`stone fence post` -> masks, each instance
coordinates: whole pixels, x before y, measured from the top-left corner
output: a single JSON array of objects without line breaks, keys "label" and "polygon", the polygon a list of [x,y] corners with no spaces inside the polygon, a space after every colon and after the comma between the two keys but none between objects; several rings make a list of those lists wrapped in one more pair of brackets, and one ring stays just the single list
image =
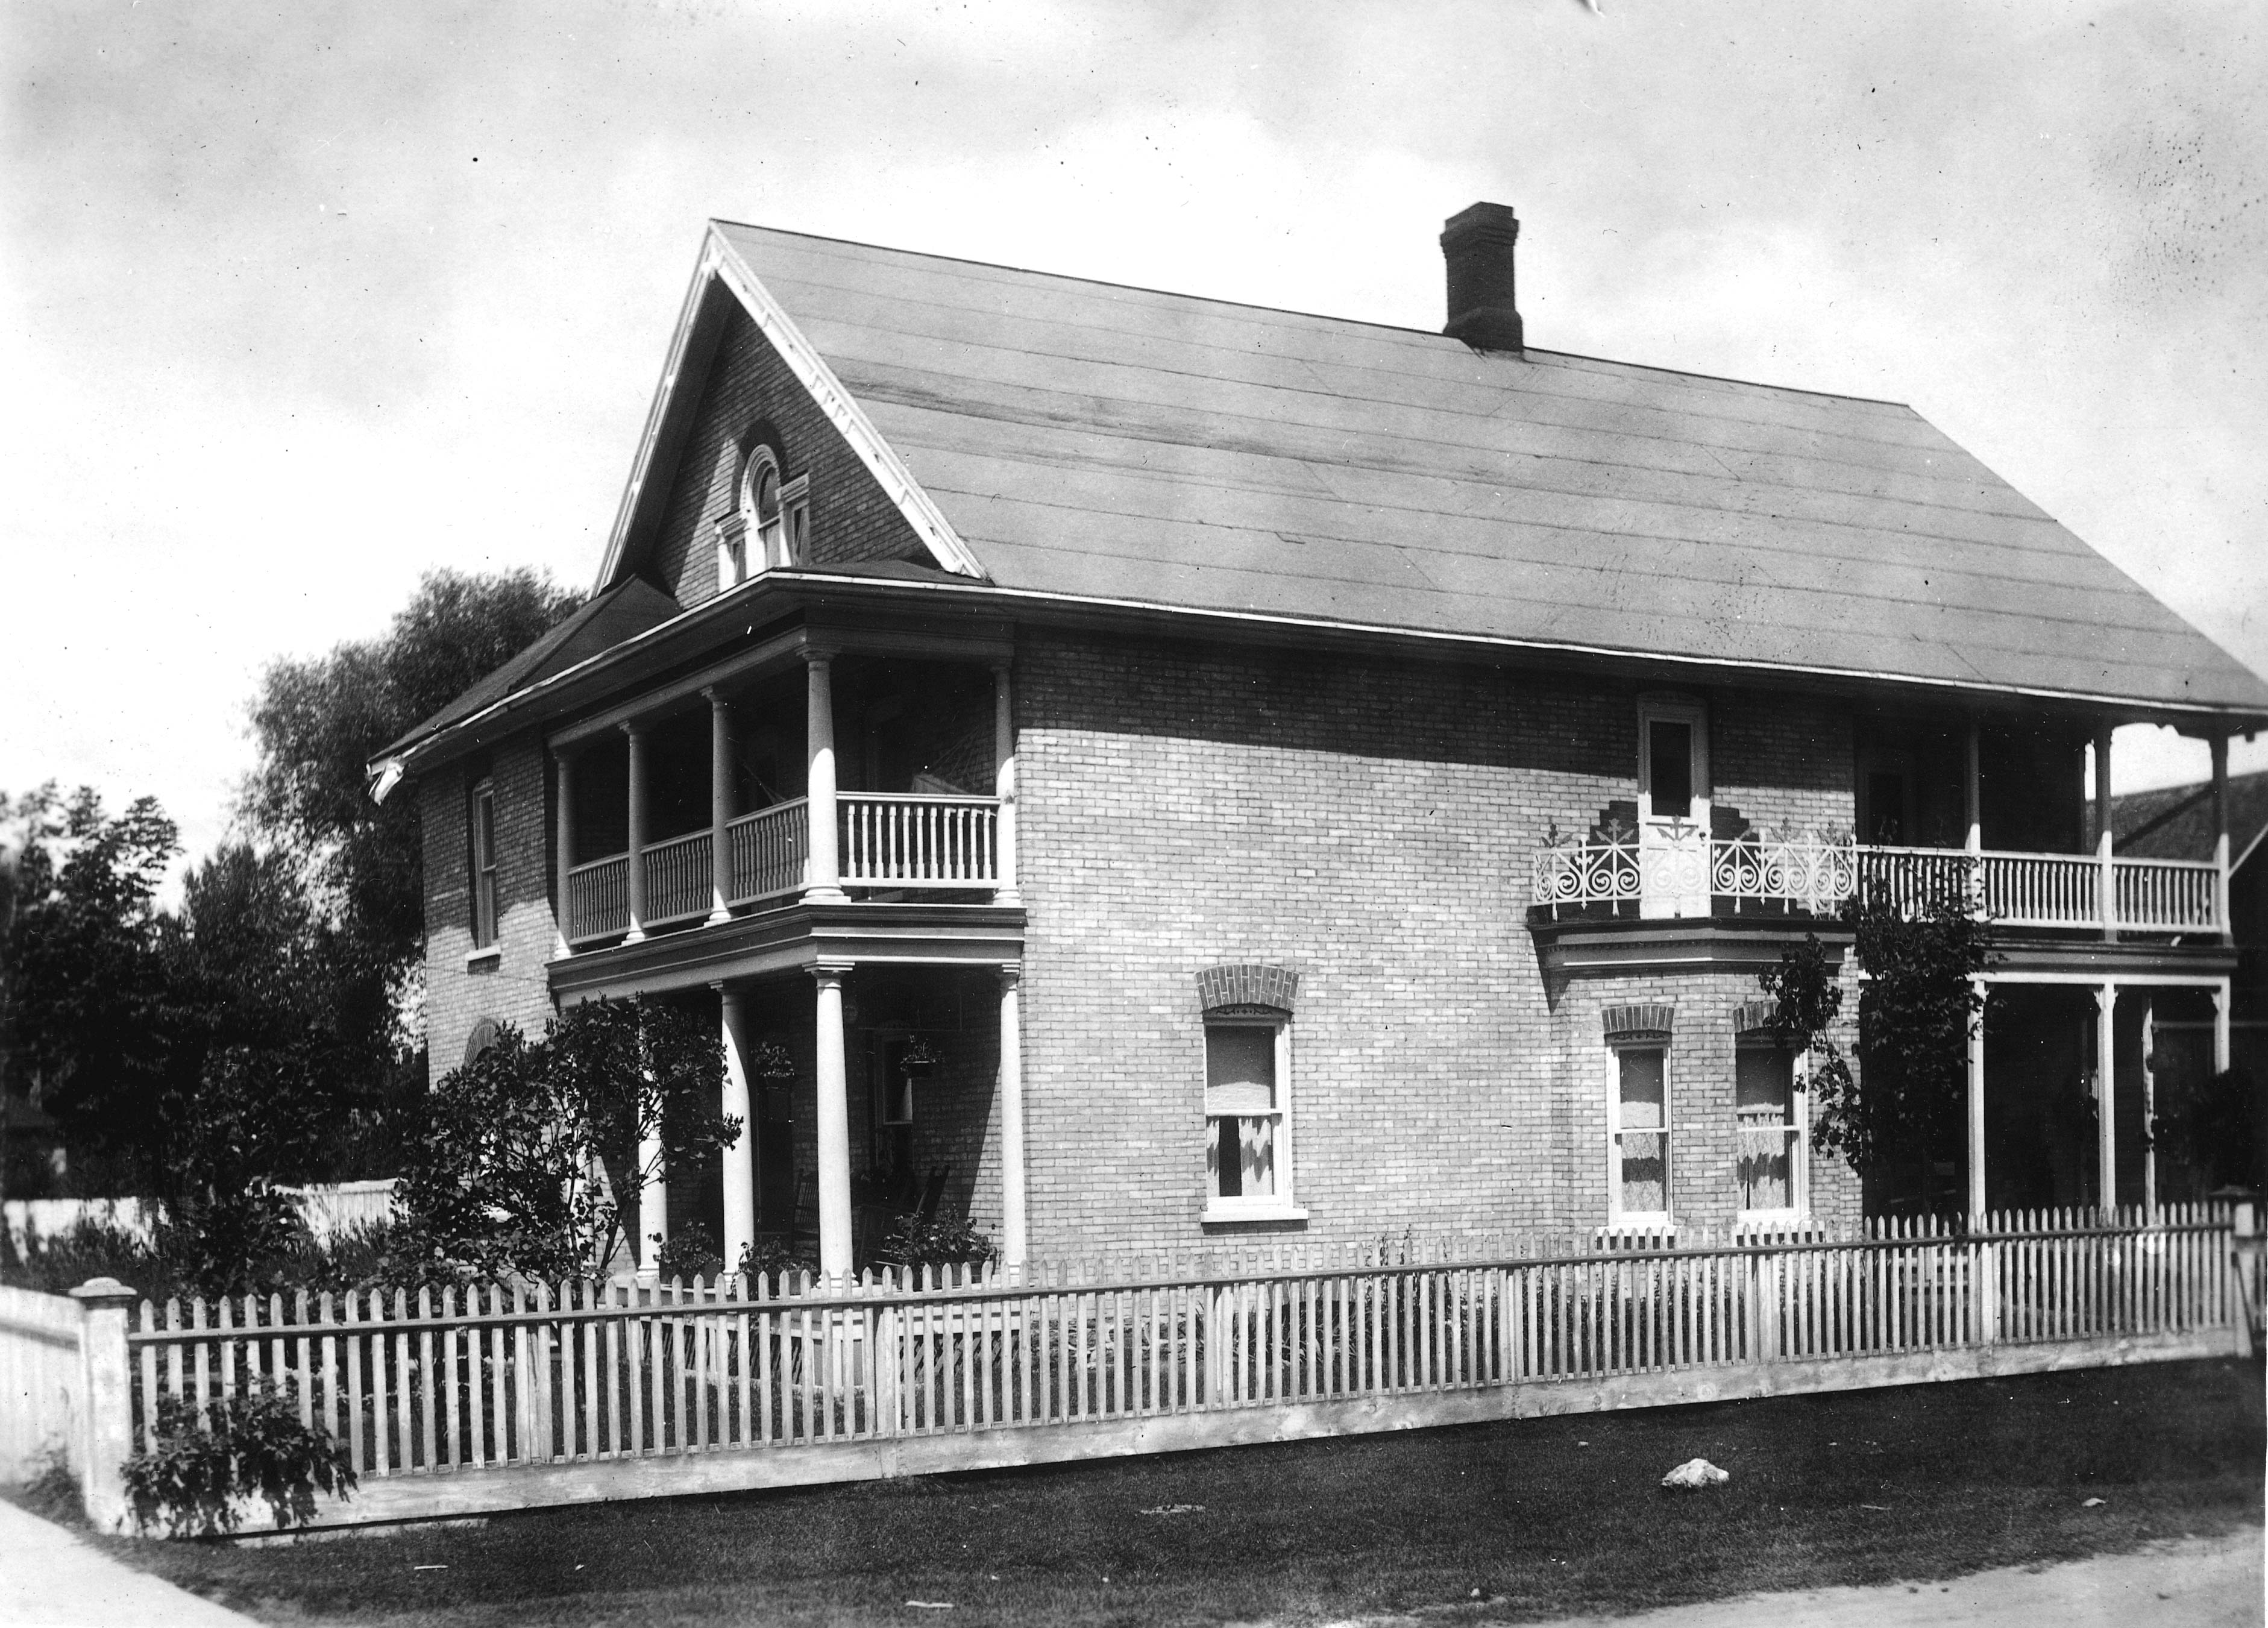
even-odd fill
[{"label": "stone fence post", "polygon": [[131,1372],[128,1343],[129,1309],[140,1297],[139,1293],[113,1278],[94,1278],[68,1292],[81,1305],[84,1315],[80,1341],[83,1369],[84,1404],[80,1419],[82,1498],[87,1519],[97,1532],[115,1533],[127,1529],[129,1512],[122,1471],[131,1451]]}]

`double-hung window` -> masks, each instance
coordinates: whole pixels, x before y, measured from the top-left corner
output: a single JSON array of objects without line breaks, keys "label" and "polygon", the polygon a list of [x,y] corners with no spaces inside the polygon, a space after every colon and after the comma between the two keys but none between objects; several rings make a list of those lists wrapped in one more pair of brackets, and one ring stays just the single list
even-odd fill
[{"label": "double-hung window", "polygon": [[1803,1213],[1808,1209],[1805,1106],[1797,1057],[1764,1026],[1757,1007],[1745,1006],[1735,1010],[1735,1072],[1736,1170],[1742,1217],[1784,1217]]},{"label": "double-hung window", "polygon": [[498,935],[497,866],[494,785],[485,778],[473,788],[470,813],[470,847],[473,944],[476,949],[495,946]]},{"label": "double-hung window", "polygon": [[1208,1221],[1300,1219],[1292,1198],[1291,1002],[1297,976],[1280,968],[1241,965],[1211,969],[1198,976],[1204,1000],[1204,1218]]},{"label": "double-hung window", "polygon": [[1670,1009],[1668,1006],[1609,1007],[1604,1014],[1608,1061],[1608,1174],[1609,1220],[1616,1223],[1668,1224],[1673,1218],[1673,1138]]}]

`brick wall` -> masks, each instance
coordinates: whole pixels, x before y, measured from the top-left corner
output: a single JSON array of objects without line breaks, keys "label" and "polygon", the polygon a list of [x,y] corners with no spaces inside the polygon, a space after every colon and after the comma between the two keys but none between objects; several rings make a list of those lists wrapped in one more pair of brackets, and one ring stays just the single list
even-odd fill
[{"label": "brick wall", "polygon": [[[461,1064],[466,1039],[482,1016],[510,1021],[536,1035],[553,1011],[543,967],[553,953],[556,928],[549,897],[549,821],[545,756],[540,739],[530,733],[498,746],[484,762],[446,766],[418,782],[424,858],[426,939],[426,1018],[430,1079],[435,1082]],[[473,947],[468,845],[470,787],[485,773],[495,784],[497,844],[498,954],[468,966],[467,956]]]},{"label": "brick wall", "polygon": [[[1614,688],[1472,667],[1399,665],[1154,642],[1027,638],[1018,662],[1022,882],[1029,912],[1025,1049],[1034,1250],[1048,1255],[1185,1248],[1202,1241],[1204,1032],[1194,975],[1211,963],[1253,961],[1292,966],[1301,976],[1292,1043],[1293,1186],[1312,1237],[1595,1226],[1605,1219],[1605,1077],[1597,1007],[1602,998],[1666,998],[1695,1015],[1677,1078],[1690,1081],[1696,1219],[1731,1219],[1731,1006],[1756,993],[1752,978],[1728,975],[1640,983],[1608,997],[1591,985],[1550,999],[1525,921],[1529,855],[1547,825],[1582,829],[1607,801],[1635,795],[1635,698]],[[1834,809],[1832,777],[1848,787],[1847,739],[1811,708],[1744,699],[1773,715],[1730,727],[1727,758],[1741,793],[1767,809]],[[1822,740],[1842,758],[1822,768],[1808,756]],[[1842,1205],[1840,1176],[1822,1170],[1822,1190]]]},{"label": "brick wall", "polygon": [[730,315],[707,377],[692,429],[684,444],[653,549],[652,573],[682,605],[691,606],[718,592],[714,523],[737,508],[740,477],[750,448],[759,438],[769,440],[781,454],[784,481],[810,474],[811,563],[930,558],[920,539],[749,318],[736,309]]},{"label": "brick wall", "polygon": [[1727,691],[1712,696],[1710,711],[1712,789],[1715,801],[1735,807],[1754,825],[1791,834],[1810,831],[1824,838],[1851,834],[1855,821],[1852,791],[1854,752],[1850,713],[1820,702],[1750,691]]}]

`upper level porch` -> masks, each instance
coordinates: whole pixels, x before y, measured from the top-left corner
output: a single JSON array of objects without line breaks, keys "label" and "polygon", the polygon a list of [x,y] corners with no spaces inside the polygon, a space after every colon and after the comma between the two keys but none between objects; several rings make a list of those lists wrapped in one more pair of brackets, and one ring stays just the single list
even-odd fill
[{"label": "upper level porch", "polygon": [[2210,740],[2218,851],[2209,862],[2122,855],[2110,811],[2113,718],[2037,718],[1994,726],[1970,718],[1858,712],[1851,718],[1848,827],[1825,831],[1747,821],[1711,784],[1705,708],[1644,698],[1635,799],[1608,804],[1580,835],[1550,829],[1527,858],[1531,921],[1537,924],[1608,918],[1830,918],[1855,897],[1881,897],[1904,909],[1943,897],[2018,932],[2041,937],[2230,941],[2226,740]]},{"label": "upper level porch", "polygon": [[858,902],[1016,905],[1012,731],[1007,641],[883,629],[855,633],[806,624],[703,668],[644,687],[550,732],[559,957],[706,927],[791,905],[834,906]]}]

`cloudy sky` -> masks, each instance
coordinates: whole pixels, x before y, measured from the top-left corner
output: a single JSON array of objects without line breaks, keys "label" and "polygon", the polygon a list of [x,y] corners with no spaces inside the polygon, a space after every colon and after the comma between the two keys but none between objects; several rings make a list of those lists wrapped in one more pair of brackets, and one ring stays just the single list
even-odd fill
[{"label": "cloudy sky", "polygon": [[[534,564],[588,587],[706,217],[711,216],[1431,329],[1440,325],[1440,222],[1476,198],[1518,207],[1527,333],[1535,346],[1910,402],[2257,670],[2268,655],[2268,110],[2258,8],[2249,4],[1816,4],[1769,0],[1499,0],[1476,4],[246,5],[14,1],[0,15],[8,78],[0,366],[8,378],[0,789],[55,779],[160,796],[196,851],[217,840],[250,753],[244,709],[265,661],[379,631],[424,570]],[[2203,773],[2203,750],[2120,737],[2118,789]],[[2268,768],[2268,735],[2235,762]]]}]

